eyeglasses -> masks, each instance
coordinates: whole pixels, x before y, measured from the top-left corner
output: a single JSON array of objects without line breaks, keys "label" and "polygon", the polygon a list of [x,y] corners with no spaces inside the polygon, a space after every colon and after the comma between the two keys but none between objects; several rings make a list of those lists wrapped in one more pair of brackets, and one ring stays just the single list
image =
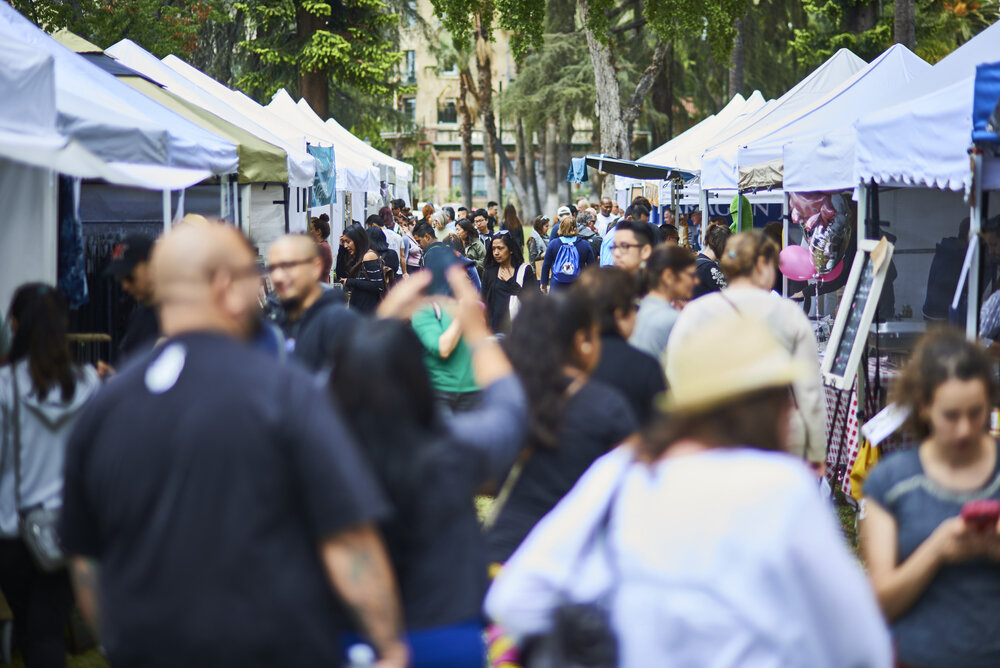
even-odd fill
[{"label": "eyeglasses", "polygon": [[642,247],[644,245],[638,243],[632,244],[625,242],[613,242],[609,247],[612,252],[620,250],[623,252],[627,252],[633,249],[637,249]]},{"label": "eyeglasses", "polygon": [[316,258],[307,258],[294,261],[281,262],[268,265],[266,272],[267,274],[271,275],[280,270],[287,271],[297,266],[303,265],[311,262]]}]

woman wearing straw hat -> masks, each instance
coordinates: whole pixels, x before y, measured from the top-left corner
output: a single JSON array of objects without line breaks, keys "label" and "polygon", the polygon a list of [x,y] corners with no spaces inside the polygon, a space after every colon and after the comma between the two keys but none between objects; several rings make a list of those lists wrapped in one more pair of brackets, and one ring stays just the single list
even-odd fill
[{"label": "woman wearing straw hat", "polygon": [[706,325],[674,367],[673,382],[660,415],[649,428],[640,447],[622,446],[597,461],[567,496],[535,528],[497,577],[486,599],[486,611],[519,641],[552,631],[553,613],[567,601],[592,602],[606,611],[617,642],[616,666],[694,666],[887,667],[892,663],[890,638],[870,587],[849,550],[808,466],[785,452],[791,386],[810,373],[758,319],[729,312]]},{"label": "woman wearing straw hat", "polygon": [[[807,317],[795,303],[771,292],[778,270],[778,246],[760,231],[754,230],[730,237],[719,262],[728,282],[728,288],[691,301],[681,312],[671,332],[665,358],[665,368],[668,385],[672,384],[678,361],[689,356],[691,343],[699,337],[705,326],[723,315],[754,316],[768,325],[776,339],[790,355],[801,362],[808,372],[795,382],[791,396],[794,405],[789,418],[789,451],[803,457],[822,472],[826,461],[826,408],[815,335]],[[735,326],[724,345],[730,345],[741,333],[741,327]],[[726,382],[722,376],[712,377],[706,373],[706,380],[713,382]]]}]

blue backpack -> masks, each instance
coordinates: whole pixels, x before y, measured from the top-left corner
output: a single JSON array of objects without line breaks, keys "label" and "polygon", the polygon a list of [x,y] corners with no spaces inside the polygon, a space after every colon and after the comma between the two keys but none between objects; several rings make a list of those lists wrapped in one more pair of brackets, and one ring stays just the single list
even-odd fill
[{"label": "blue backpack", "polygon": [[568,241],[564,238],[561,238],[561,244],[556,254],[553,266],[553,278],[559,282],[566,283],[574,281],[580,272],[580,255],[576,245],[576,239]]}]

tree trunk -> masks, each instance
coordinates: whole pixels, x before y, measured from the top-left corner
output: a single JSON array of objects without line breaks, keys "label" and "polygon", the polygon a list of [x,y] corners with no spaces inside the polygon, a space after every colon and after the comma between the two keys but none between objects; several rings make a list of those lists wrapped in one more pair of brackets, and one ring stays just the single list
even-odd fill
[{"label": "tree trunk", "polygon": [[875,1],[867,2],[861,0],[846,7],[844,18],[844,29],[854,33],[860,33],[865,32],[874,28],[878,19],[878,7]]},{"label": "tree trunk", "polygon": [[522,182],[526,197],[526,201],[521,201],[521,212],[525,220],[531,219],[538,215],[537,194],[534,182],[534,160],[533,151],[529,150],[530,142],[528,141],[523,119],[518,119],[516,131],[518,179]]},{"label": "tree trunk", "polygon": [[546,189],[545,214],[554,217],[559,206],[558,179],[558,125],[556,120],[550,118],[546,125],[544,148],[544,156]]},{"label": "tree trunk", "polygon": [[735,34],[732,52],[730,57],[729,76],[729,96],[731,100],[736,94],[742,94],[744,86],[744,71],[745,63],[744,40],[744,28],[743,21],[738,19],[735,23],[736,34]]},{"label": "tree trunk", "polygon": [[461,198],[463,205],[471,211],[472,207],[473,187],[473,157],[472,136],[473,120],[471,111],[468,104],[468,99],[470,92],[470,84],[471,72],[462,71],[459,80],[460,93],[456,103],[460,121],[459,130],[461,142]]},{"label": "tree trunk", "polygon": [[900,43],[912,51],[915,49],[915,13],[914,0],[895,0],[894,7],[894,36],[895,42]]},{"label": "tree trunk", "polygon": [[[587,0],[580,0],[579,4],[583,20],[584,29],[594,71],[596,89],[595,112],[598,119],[600,132],[600,152],[606,156],[625,158],[629,157],[628,138],[626,134],[626,125],[622,118],[620,89],[611,51],[607,45],[599,41],[592,31],[587,26],[590,6]],[[605,178],[602,190],[601,197],[614,197],[614,177]]]},{"label": "tree trunk", "polygon": [[478,102],[483,125],[483,141],[485,172],[489,200],[500,203],[500,188],[498,182],[496,166],[497,152],[497,136],[495,118],[492,102],[493,91],[492,84],[492,47],[489,41],[489,36],[482,20],[476,17],[476,52],[478,76]]},{"label": "tree trunk", "polygon": [[[322,70],[305,70],[300,67],[298,74],[299,93],[307,102],[321,119],[329,119],[329,79],[327,73]],[[324,29],[324,19],[307,11],[300,3],[297,9],[297,16],[296,29],[299,40],[304,42],[309,40],[317,30]]]},{"label": "tree trunk", "polygon": [[557,173],[557,177],[564,186],[565,203],[568,204],[573,201],[572,190],[573,185],[566,180],[569,170],[572,153],[572,137],[573,133],[572,118],[567,116],[566,112],[561,110],[561,125],[560,158],[561,163],[559,171]]}]

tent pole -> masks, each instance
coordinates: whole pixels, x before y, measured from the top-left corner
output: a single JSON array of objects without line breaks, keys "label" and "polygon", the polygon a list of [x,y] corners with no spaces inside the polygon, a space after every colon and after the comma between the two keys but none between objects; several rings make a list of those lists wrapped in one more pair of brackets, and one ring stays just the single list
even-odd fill
[{"label": "tent pole", "polygon": [[743,202],[742,191],[737,188],[737,232],[743,232],[742,223],[742,218]]},{"label": "tent pole", "polygon": [[180,189],[177,210],[176,215],[178,219],[182,218],[185,214],[185,198],[186,190],[184,189]]},{"label": "tent pole", "polygon": [[704,249],[705,245],[706,233],[709,221],[708,205],[709,196],[709,192],[699,185],[699,196],[702,219],[699,232],[700,240],[700,248]]},{"label": "tent pole", "polygon": [[[974,341],[979,333],[977,325],[980,297],[979,293],[980,283],[981,242],[974,245],[970,269],[968,277],[967,290],[966,334],[969,339]],[[973,186],[970,201],[970,227],[969,238],[973,239],[979,234],[982,228],[983,199],[982,182],[982,153],[974,148],[972,155]]]},{"label": "tent pole", "polygon": [[[781,248],[783,249],[789,245],[789,192],[783,191],[782,212],[782,239]],[[788,278],[782,274],[782,295],[787,298],[788,296]]]},{"label": "tent pole", "polygon": [[250,216],[251,188],[250,183],[242,187],[242,195],[241,199],[246,203],[241,208],[238,226],[245,235],[250,236]]},{"label": "tent pole", "polygon": [[865,239],[865,223],[867,215],[868,193],[867,183],[862,182],[857,190],[858,196],[856,230],[857,239],[860,241]]},{"label": "tent pole", "polygon": [[164,233],[170,230],[172,219],[172,214],[171,210],[172,204],[171,200],[172,196],[172,190],[163,190],[162,193],[163,221],[163,227]]}]

